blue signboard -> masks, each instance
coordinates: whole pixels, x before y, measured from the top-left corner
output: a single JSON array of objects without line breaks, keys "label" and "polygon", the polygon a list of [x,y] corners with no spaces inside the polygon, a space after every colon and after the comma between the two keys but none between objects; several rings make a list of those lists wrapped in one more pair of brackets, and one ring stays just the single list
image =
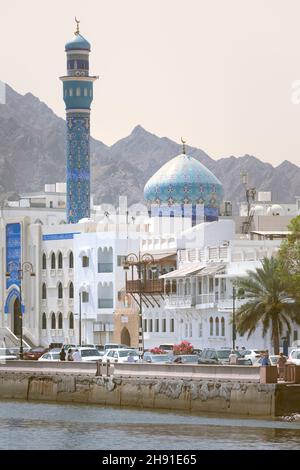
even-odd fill
[{"label": "blue signboard", "polygon": [[80,234],[80,232],[77,232],[73,233],[69,233],[53,234],[49,234],[43,235],[43,241],[56,240],[60,240],[73,239],[75,234]]},{"label": "blue signboard", "polygon": [[[6,299],[5,306],[5,313],[9,313],[9,305],[11,300],[15,297],[19,298],[20,294],[20,285],[21,281],[19,278],[19,270],[21,266],[21,223],[11,223],[6,225],[6,272],[10,273],[10,276],[6,278],[6,290],[10,289],[9,293]],[[22,304],[22,310],[24,308]]]}]

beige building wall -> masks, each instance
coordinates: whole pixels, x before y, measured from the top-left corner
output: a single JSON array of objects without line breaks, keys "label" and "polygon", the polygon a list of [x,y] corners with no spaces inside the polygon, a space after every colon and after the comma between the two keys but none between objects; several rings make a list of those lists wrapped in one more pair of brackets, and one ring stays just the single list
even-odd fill
[{"label": "beige building wall", "polygon": [[113,342],[122,344],[126,344],[131,347],[138,347],[138,335],[139,317],[138,312],[133,306],[128,308],[120,308],[115,310],[114,319],[114,329]]}]

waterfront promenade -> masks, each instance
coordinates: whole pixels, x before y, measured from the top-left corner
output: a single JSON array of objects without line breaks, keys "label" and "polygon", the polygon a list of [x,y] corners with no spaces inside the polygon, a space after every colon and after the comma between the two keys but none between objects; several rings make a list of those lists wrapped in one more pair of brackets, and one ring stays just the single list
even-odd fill
[{"label": "waterfront promenade", "polygon": [[300,411],[300,385],[293,383],[262,383],[262,376],[259,368],[243,366],[180,365],[170,364],[166,365],[148,364],[115,364],[108,369],[104,365],[100,368],[94,363],[62,363],[58,362],[48,363],[28,361],[14,361],[0,365],[0,399],[17,399],[96,404],[111,406],[126,406],[149,409],[163,409],[187,411],[194,413],[203,412],[224,413],[230,415],[260,416],[271,417]]}]

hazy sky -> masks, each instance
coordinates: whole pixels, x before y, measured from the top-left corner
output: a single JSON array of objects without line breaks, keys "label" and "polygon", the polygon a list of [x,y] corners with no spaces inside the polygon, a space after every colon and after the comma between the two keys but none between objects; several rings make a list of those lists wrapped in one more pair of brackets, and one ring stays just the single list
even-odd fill
[{"label": "hazy sky", "polygon": [[109,145],[129,134],[135,125],[140,124],[148,130],[160,136],[167,136],[178,141],[183,135],[190,145],[200,147],[214,158],[232,155],[252,154],[275,165],[286,159],[300,165],[300,104],[292,104],[292,83],[300,79],[300,0],[294,0],[28,0],[0,0],[1,69],[0,78],[21,93],[31,92],[47,103],[58,115],[64,116],[64,105],[62,97],[62,85],[58,78],[66,72],[64,45],[73,35],[75,14],[81,21],[81,32],[92,44],[90,73],[101,76],[95,84],[92,114],[92,135]]}]

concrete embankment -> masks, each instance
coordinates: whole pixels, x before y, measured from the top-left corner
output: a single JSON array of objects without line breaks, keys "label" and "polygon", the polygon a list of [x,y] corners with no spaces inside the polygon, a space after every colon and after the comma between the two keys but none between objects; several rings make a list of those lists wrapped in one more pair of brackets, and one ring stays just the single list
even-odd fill
[{"label": "concrete embankment", "polygon": [[[95,376],[96,368],[95,364],[57,364],[25,363],[0,365],[0,398],[69,402],[115,406],[126,406],[153,409],[165,409],[194,412],[204,412],[225,413],[230,415],[273,416],[300,411],[300,386],[283,384],[261,384],[257,378],[258,372],[253,373],[253,369],[235,366],[230,377],[229,366],[222,367],[200,366],[177,365],[168,366],[124,364],[114,364],[114,375]],[[107,372],[103,366],[103,373]]]}]

